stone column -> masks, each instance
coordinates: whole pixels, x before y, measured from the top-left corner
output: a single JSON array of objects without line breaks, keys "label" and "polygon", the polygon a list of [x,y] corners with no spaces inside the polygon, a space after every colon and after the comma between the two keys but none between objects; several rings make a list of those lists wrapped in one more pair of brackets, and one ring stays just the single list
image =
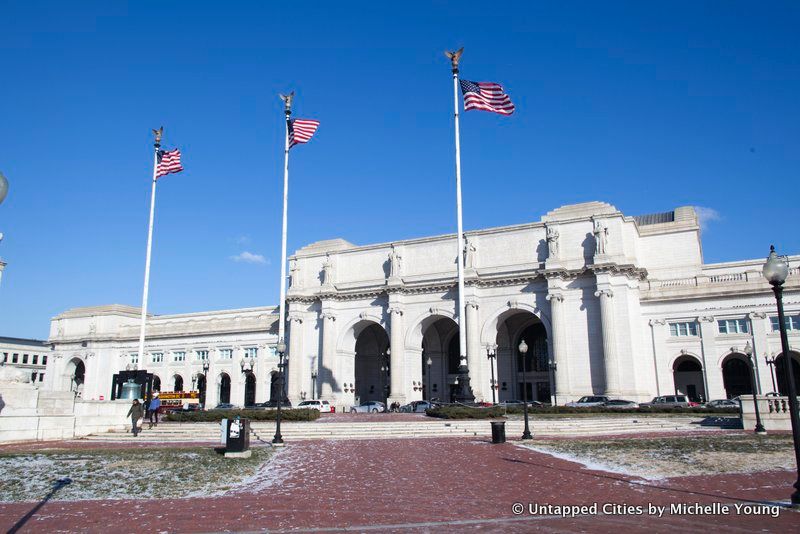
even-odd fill
[{"label": "stone column", "polygon": [[563,294],[559,292],[551,292],[545,298],[550,302],[551,308],[553,358],[556,368],[554,374],[554,395],[556,398],[556,402],[562,404],[570,400],[571,389],[566,337],[567,331],[567,326],[564,320],[563,300],[564,300]]},{"label": "stone column", "polygon": [[390,380],[390,394],[388,400],[389,405],[395,401],[405,405],[407,395],[406,388],[410,385],[405,382],[405,346],[404,342],[405,332],[403,322],[403,308],[397,305],[393,305],[388,310],[390,317],[390,345],[391,349],[390,362],[391,375]]},{"label": "stone column", "polygon": [[763,357],[767,352],[768,342],[767,333],[769,332],[770,322],[765,312],[753,312],[748,315],[751,327],[753,354],[753,361],[755,365],[755,373],[757,386],[757,393],[762,394],[773,391],[772,381],[769,367],[765,362]]},{"label": "stone column", "polygon": [[[661,396],[662,386],[661,381],[663,375],[673,376],[668,368],[660,369],[660,361],[658,347],[662,345],[666,322],[664,319],[650,319],[648,324],[651,328],[651,341],[653,356],[655,391],[655,396]],[[671,391],[667,384],[666,379],[664,382],[664,391]],[[705,388],[705,379],[704,386]]]},{"label": "stone column", "polygon": [[[300,393],[304,388],[304,357],[302,351],[302,327],[303,323],[302,316],[297,313],[290,313],[288,319],[289,325],[287,354],[289,358],[288,363],[287,394],[292,405],[295,406],[301,401],[300,397]],[[310,390],[307,398],[311,398]]]},{"label": "stone column", "polygon": [[601,323],[603,343],[605,377],[606,385],[604,394],[608,396],[618,396],[621,394],[619,384],[619,368],[617,351],[616,347],[615,326],[614,308],[612,300],[613,296],[613,291],[609,289],[603,289],[595,292],[595,296],[600,298],[601,316]]},{"label": "stone column", "polygon": [[476,300],[469,300],[466,304],[467,363],[471,380],[470,385],[477,400],[487,400],[487,390],[488,392],[488,399],[491,400],[491,391],[487,388],[487,384],[482,371],[483,366],[482,364],[485,357],[481,350],[478,314],[478,310],[479,306]]},{"label": "stone column", "polygon": [[336,335],[335,326],[336,316],[331,310],[323,310],[322,314],[323,326],[322,331],[322,354],[320,370],[318,374],[318,387],[320,390],[320,398],[334,403],[333,394],[333,385],[335,361],[335,343]]},{"label": "stone column", "polygon": [[717,355],[714,341],[717,333],[717,328],[716,319],[712,316],[702,316],[697,318],[700,326],[699,331],[701,338],[701,343],[704,375],[706,388],[706,400],[727,398],[725,391],[721,368],[717,364]]},{"label": "stone column", "polygon": [[217,350],[213,348],[209,350],[209,368],[206,377],[205,409],[210,409],[215,407],[219,403],[218,394],[219,385],[217,381],[218,373],[217,369],[215,369],[217,362]]}]

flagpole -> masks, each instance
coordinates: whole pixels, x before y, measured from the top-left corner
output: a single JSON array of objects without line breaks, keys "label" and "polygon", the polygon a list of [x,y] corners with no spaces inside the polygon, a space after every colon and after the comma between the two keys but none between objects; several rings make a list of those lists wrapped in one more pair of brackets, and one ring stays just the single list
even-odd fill
[{"label": "flagpole", "polygon": [[283,208],[282,227],[281,258],[281,268],[280,289],[279,312],[278,339],[280,343],[285,343],[285,325],[286,319],[285,310],[286,290],[287,236],[288,187],[289,151],[289,131],[291,112],[291,104],[294,93],[293,92],[288,95],[280,95],[285,103],[285,114],[286,118],[285,131],[285,151],[284,174]]},{"label": "flagpole", "polygon": [[461,401],[470,401],[474,400],[469,383],[469,372],[467,364],[466,329],[464,294],[464,247],[462,211],[461,172],[460,139],[458,93],[459,86],[458,77],[459,71],[458,62],[463,52],[463,48],[455,52],[445,54],[451,59],[453,80],[455,137],[456,190],[457,204],[457,269],[458,291],[458,304],[459,350],[460,359],[459,370],[459,383],[461,391]]},{"label": "flagpole", "polygon": [[154,156],[152,184],[149,222],[143,290],[138,356],[140,361],[144,363],[144,352],[145,330],[148,300],[149,280],[151,258],[152,240],[154,221],[154,209],[157,177],[158,155],[161,137],[163,133],[163,127],[159,130],[154,130],[155,135],[154,150]]}]

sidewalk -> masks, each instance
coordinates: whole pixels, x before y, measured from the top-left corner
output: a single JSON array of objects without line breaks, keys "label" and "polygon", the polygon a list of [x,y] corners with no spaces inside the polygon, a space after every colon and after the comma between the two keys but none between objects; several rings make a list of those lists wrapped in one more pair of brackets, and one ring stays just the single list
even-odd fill
[{"label": "sidewalk", "polygon": [[[564,532],[604,532],[623,528],[627,532],[697,531],[707,529],[730,532],[787,532],[800,530],[800,513],[782,509],[778,517],[736,514],[732,505],[765,501],[786,502],[794,480],[793,471],[768,472],[755,475],[730,475],[675,478],[654,482],[584,468],[580,465],[521,448],[512,443],[493,445],[484,439],[437,439],[293,442],[277,455],[268,474],[257,477],[241,492],[217,498],[120,501],[47,502],[22,526],[19,532],[193,532],[309,529],[393,532],[525,532],[537,529]],[[642,515],[589,515],[564,519],[551,513],[514,515],[512,504],[588,505],[595,502],[634,506],[717,503],[731,507],[729,515],[677,515],[667,512],[661,517]],[[9,530],[35,507],[36,503],[0,504],[0,529]]]}]

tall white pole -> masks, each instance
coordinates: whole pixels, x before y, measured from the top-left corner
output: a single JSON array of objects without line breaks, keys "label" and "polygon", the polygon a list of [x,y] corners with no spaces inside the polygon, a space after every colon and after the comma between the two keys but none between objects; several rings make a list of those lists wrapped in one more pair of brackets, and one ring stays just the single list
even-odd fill
[{"label": "tall white pole", "polygon": [[154,147],[154,157],[152,183],[151,199],[147,246],[142,303],[138,356],[140,362],[144,362],[144,352],[145,330],[147,312],[151,255],[154,220],[154,211],[156,187],[157,178],[158,152],[160,148],[160,134],[157,134],[157,138]]},{"label": "tall white pole", "polygon": [[466,348],[466,329],[464,295],[464,254],[462,214],[461,185],[460,140],[458,93],[458,68],[454,66],[452,70],[453,74],[454,102],[455,132],[456,170],[457,219],[457,257],[458,289],[458,313],[460,364],[465,367],[467,363]]},{"label": "tall white pole", "polygon": [[285,343],[285,324],[286,320],[285,311],[286,280],[287,246],[287,221],[288,199],[288,172],[289,152],[290,148],[289,143],[289,125],[291,113],[291,98],[286,102],[285,111],[286,118],[284,178],[283,207],[282,230],[281,255],[280,299],[279,304],[279,331],[278,338],[279,342]]}]

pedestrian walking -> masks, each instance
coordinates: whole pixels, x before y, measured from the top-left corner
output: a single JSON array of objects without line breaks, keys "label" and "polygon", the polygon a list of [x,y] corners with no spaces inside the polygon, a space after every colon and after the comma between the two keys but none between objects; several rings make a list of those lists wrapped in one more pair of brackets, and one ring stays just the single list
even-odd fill
[{"label": "pedestrian walking", "polygon": [[149,404],[149,420],[150,424],[149,428],[153,428],[154,424],[156,427],[158,423],[158,411],[161,405],[161,402],[158,396],[158,392],[155,392],[152,399]]},{"label": "pedestrian walking", "polygon": [[132,428],[131,430],[134,436],[137,437],[139,428],[138,425],[138,421],[144,416],[143,408],[138,399],[134,399],[127,415],[131,417]]}]

